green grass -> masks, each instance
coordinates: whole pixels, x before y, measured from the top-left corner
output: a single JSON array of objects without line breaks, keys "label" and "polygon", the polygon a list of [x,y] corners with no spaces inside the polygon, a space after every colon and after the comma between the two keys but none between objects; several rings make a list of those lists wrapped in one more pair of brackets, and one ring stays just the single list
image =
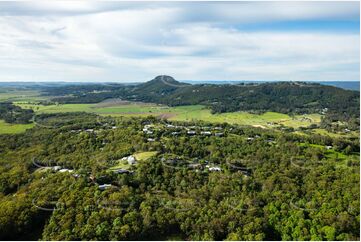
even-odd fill
[{"label": "green grass", "polygon": [[172,108],[178,113],[176,116],[170,118],[171,120],[184,121],[201,120],[211,122],[215,122],[220,123],[225,122],[233,124],[258,126],[264,128],[270,128],[278,126],[282,124],[286,126],[297,128],[300,127],[306,127],[313,123],[320,123],[321,116],[317,114],[304,115],[312,121],[306,120],[302,120],[303,116],[299,115],[300,116],[290,117],[289,115],[280,113],[272,112],[268,112],[261,114],[253,114],[246,112],[237,112],[217,114],[211,114],[210,110],[203,107],[204,106],[197,105],[193,106],[185,106]]},{"label": "green grass", "polygon": [[[16,103],[23,108],[32,108],[37,113],[77,112],[89,112],[102,115],[119,116],[148,116],[148,115],[164,117],[176,121],[195,121],[200,120],[209,122],[220,123],[226,122],[233,124],[258,126],[262,128],[271,128],[276,127],[282,124],[286,126],[295,128],[302,127],[306,127],[314,123],[318,124],[320,122],[321,116],[317,114],[312,114],[303,116],[299,115],[291,118],[289,115],[275,112],[268,112],[261,114],[253,114],[246,112],[237,112],[217,114],[212,114],[210,110],[201,105],[196,105],[172,107],[137,103],[119,104],[113,106],[107,107],[100,106],[99,104],[69,104],[49,105],[47,106],[31,103],[26,104],[22,103]],[[302,118],[309,118],[306,120]]]},{"label": "green grass", "polygon": [[0,134],[12,134],[21,133],[28,129],[32,128],[34,125],[33,123],[29,124],[11,124],[7,123],[3,120],[0,120]]},{"label": "green grass", "polygon": [[130,169],[131,165],[127,163],[129,162],[126,160],[118,160],[117,163],[118,161],[117,165],[113,166],[109,168],[110,171],[120,169],[126,169],[126,170]]},{"label": "green grass", "polygon": [[334,138],[339,138],[343,137],[347,138],[352,137],[359,137],[359,133],[358,131],[354,131],[347,133],[336,133],[328,132],[327,130],[323,129],[312,129],[312,132],[318,134],[323,135],[327,135]]},{"label": "green grass", "polygon": [[83,112],[81,111],[88,112],[92,112],[91,104],[69,104],[49,105],[45,105],[30,103],[25,103],[27,104],[21,103],[14,103],[17,105],[21,107],[22,108],[28,109],[32,109],[37,113],[50,113],[69,112]]},{"label": "green grass", "polygon": [[153,156],[157,154],[157,152],[155,151],[152,151],[148,152],[139,152],[132,155],[138,160],[146,161],[148,159]]}]

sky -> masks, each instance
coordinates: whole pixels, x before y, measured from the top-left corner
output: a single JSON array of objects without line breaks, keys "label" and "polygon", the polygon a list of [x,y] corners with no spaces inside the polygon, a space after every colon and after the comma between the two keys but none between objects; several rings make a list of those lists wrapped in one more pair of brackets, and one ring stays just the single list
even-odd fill
[{"label": "sky", "polygon": [[0,81],[55,81],[111,82],[148,81],[158,75],[169,75],[178,80],[221,80],[308,81],[359,81],[360,73],[360,9],[359,2],[136,2],[58,1],[28,2],[0,2]]}]

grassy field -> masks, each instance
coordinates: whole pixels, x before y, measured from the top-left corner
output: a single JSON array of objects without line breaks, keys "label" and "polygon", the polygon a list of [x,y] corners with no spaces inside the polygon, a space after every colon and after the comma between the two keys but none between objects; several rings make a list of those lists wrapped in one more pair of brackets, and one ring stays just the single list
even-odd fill
[{"label": "grassy field", "polygon": [[146,161],[148,159],[153,156],[157,154],[157,152],[155,151],[150,151],[148,152],[141,152],[133,154],[134,157],[138,160]]},{"label": "grassy field", "polygon": [[0,134],[14,134],[23,132],[27,129],[29,129],[33,127],[34,125],[33,123],[29,124],[9,124],[2,120],[0,120]]},{"label": "grassy field", "polygon": [[217,114],[211,114],[210,110],[198,105],[194,106],[190,106],[176,107],[173,109],[177,110],[177,115],[170,118],[170,120],[185,121],[197,120],[201,120],[211,122],[225,122],[234,124],[245,125],[252,125],[264,128],[271,128],[275,126],[283,124],[283,125],[296,128],[299,127],[305,127],[310,125],[314,123],[319,123],[321,119],[321,116],[317,114],[313,114],[304,116],[298,115],[294,117],[290,117],[289,115],[280,113],[272,112],[268,112],[261,114],[253,114],[246,112],[237,112]]},{"label": "grassy field", "polygon": [[278,126],[282,124],[286,126],[295,128],[308,126],[312,124],[319,124],[322,115],[313,114],[302,116],[300,115],[292,117],[288,115],[274,112],[267,112],[263,114],[253,114],[245,112],[239,112],[216,114],[211,114],[210,110],[201,105],[197,105],[173,107],[169,107],[153,104],[131,103],[119,104],[112,106],[106,106],[98,104],[67,104],[51,105],[45,106],[32,103],[16,103],[23,108],[32,108],[37,113],[75,112],[79,111],[90,112],[102,115],[121,116],[149,116],[147,115],[159,116],[170,120],[181,121],[204,120],[202,121],[221,123],[225,122],[234,124],[245,125],[251,125],[263,128],[270,128]]},{"label": "grassy field", "polygon": [[36,101],[47,100],[47,97],[41,96],[40,97],[40,92],[35,90],[29,90],[25,89],[23,90],[15,88],[1,88],[0,97],[0,102],[4,102],[27,101]]},{"label": "grassy field", "polygon": [[347,138],[351,137],[355,137],[359,136],[359,132],[355,131],[354,131],[347,133],[340,133],[342,132],[336,133],[328,132],[327,130],[323,129],[313,129],[312,132],[318,134],[323,135],[327,135],[331,137],[340,138],[344,137]]}]

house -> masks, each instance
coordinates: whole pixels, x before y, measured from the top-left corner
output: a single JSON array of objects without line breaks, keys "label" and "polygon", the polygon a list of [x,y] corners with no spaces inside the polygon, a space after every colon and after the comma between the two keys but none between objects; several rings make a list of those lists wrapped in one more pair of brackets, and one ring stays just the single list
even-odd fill
[{"label": "house", "polygon": [[94,132],[94,129],[87,129],[84,131],[89,132]]},{"label": "house", "polygon": [[120,159],[123,161],[127,161],[129,165],[132,165],[136,164],[136,158],[134,156],[130,155],[131,156],[127,156]]},{"label": "house", "polygon": [[196,131],[187,131],[187,134],[190,135],[195,135],[196,133]]},{"label": "house", "polygon": [[327,150],[332,149],[332,146],[325,146],[325,147]]},{"label": "house", "polygon": [[113,185],[109,184],[102,184],[104,185],[100,185],[97,187],[101,190],[104,190],[111,187]]},{"label": "house", "polygon": [[255,139],[253,137],[249,137],[248,136],[247,141],[251,141]]},{"label": "house", "polygon": [[167,124],[166,127],[169,128],[174,128],[176,126],[169,124]]},{"label": "house", "polygon": [[201,164],[197,163],[192,163],[194,164],[189,164],[188,167],[191,168],[195,169],[196,168],[200,168],[201,166]]},{"label": "house", "polygon": [[148,138],[147,141],[150,142],[154,142],[156,140],[153,138]]},{"label": "house", "polygon": [[214,134],[214,135],[218,137],[220,137],[224,135],[225,134],[219,132]]},{"label": "house", "polygon": [[201,135],[207,135],[207,136],[211,135],[211,132],[209,131],[201,131]]},{"label": "house", "polygon": [[347,133],[351,131],[350,130],[346,128],[343,130]]},{"label": "house", "polygon": [[52,167],[52,170],[57,171],[61,169],[61,166],[56,166]]},{"label": "house", "polygon": [[177,135],[181,133],[179,132],[172,132],[171,134],[173,135]]},{"label": "house", "polygon": [[322,108],[321,114],[326,114],[328,110],[328,108],[324,108],[323,110]]},{"label": "house", "polygon": [[209,171],[221,171],[221,168],[219,167],[209,167]]},{"label": "house", "polygon": [[67,169],[63,168],[65,169],[61,169],[58,171],[62,173],[65,172],[70,172],[70,173],[74,171],[70,169]]},{"label": "house", "polygon": [[129,165],[133,165],[136,164],[136,160],[134,156],[128,156],[127,159]]}]

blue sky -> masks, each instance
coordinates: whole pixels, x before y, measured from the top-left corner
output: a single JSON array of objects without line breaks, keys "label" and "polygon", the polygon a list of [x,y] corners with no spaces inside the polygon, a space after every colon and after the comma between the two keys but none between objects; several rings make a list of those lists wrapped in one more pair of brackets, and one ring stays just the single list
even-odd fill
[{"label": "blue sky", "polygon": [[0,2],[0,81],[143,81],[147,81],[160,74],[170,75],[179,80],[279,80],[359,81],[360,51],[360,23],[359,2],[120,2],[72,1],[38,2]]}]

